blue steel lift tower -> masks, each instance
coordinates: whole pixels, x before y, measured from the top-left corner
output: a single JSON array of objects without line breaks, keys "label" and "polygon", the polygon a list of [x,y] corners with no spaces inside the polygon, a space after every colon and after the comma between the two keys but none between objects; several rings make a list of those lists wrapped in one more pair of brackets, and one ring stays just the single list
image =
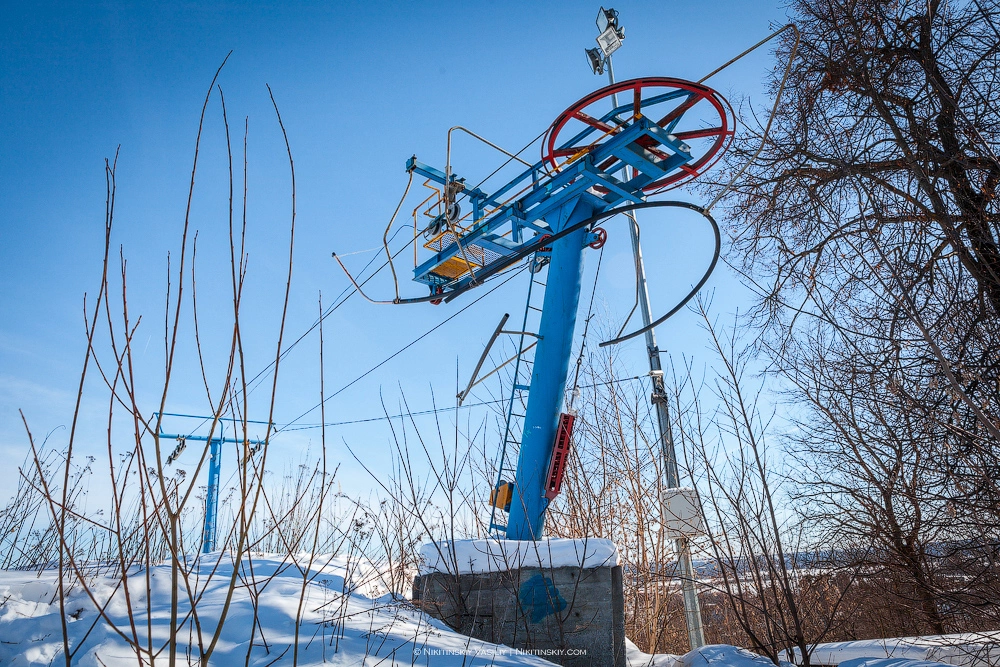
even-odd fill
[{"label": "blue steel lift tower", "polygon": [[[707,86],[675,78],[651,77],[621,81],[594,92],[575,103],[555,120],[542,142],[542,158],[493,193],[469,186],[447,166],[444,172],[410,158],[405,170],[422,177],[439,193],[429,208],[438,211],[423,230],[414,222],[414,243],[421,242],[433,255],[414,266],[414,281],[427,285],[431,294],[413,298],[396,298],[389,303],[449,302],[527,257],[535,268],[548,261],[544,296],[521,439],[505,532],[508,539],[538,541],[544,534],[545,512],[552,494],[546,495],[563,404],[580,294],[584,248],[602,246],[606,233],[596,225],[619,213],[656,206],[683,207],[703,214],[713,226],[718,251],[718,228],[706,211],[686,202],[646,201],[650,197],[681,185],[708,169],[721,155],[733,135],[732,113],[726,100]],[[642,334],[678,309],[632,333],[609,342],[619,342]],[[715,259],[685,301],[705,283],[715,263]],[[625,101],[606,111],[608,102],[620,96]],[[462,217],[460,203],[472,209]]]},{"label": "blue steel lift tower", "polygon": [[[223,433],[223,422],[228,421],[237,421],[232,419],[170,413],[164,413],[164,416],[198,419],[205,423],[218,422],[218,433],[209,435],[183,434],[159,432],[156,437],[161,441],[177,439],[178,445],[166,460],[169,465],[185,450],[187,441],[208,443],[209,464],[202,541],[202,553],[209,553],[217,549],[217,527],[219,491],[221,467],[222,445],[227,443],[246,444],[256,449],[263,446],[264,442],[258,439],[226,438]],[[153,419],[159,417],[161,413],[153,412]]]}]

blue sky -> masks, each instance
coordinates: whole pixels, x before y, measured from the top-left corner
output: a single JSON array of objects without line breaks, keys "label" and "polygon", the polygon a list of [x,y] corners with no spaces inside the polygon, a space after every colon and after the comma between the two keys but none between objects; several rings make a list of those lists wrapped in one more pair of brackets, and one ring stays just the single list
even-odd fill
[{"label": "blue sky", "polygon": [[[85,347],[82,312],[84,292],[94,293],[100,276],[105,194],[104,160],[119,147],[114,251],[128,258],[130,316],[144,315],[133,345],[144,379],[139,396],[154,411],[162,366],[163,310],[168,251],[177,259],[200,107],[213,74],[228,52],[234,51],[220,77],[240,170],[244,118],[249,123],[248,275],[244,322],[250,377],[271,362],[284,287],[290,187],[287,157],[265,84],[275,92],[295,159],[298,213],[294,273],[286,340],[295,339],[315,321],[320,291],[327,304],[349,284],[329,255],[375,247],[406,183],[404,161],[411,155],[443,167],[446,129],[459,123],[508,148],[519,148],[545,129],[565,107],[606,82],[589,71],[582,50],[594,45],[596,4],[577,2],[4,3],[0,32],[0,454],[13,465],[28,451],[18,410],[22,408],[36,436],[51,435],[55,447],[66,438]],[[652,74],[697,79],[783,23],[783,10],[774,2],[642,2],[615,2],[628,35],[614,62],[618,79]],[[522,310],[524,280],[515,280],[326,404],[328,422],[380,416],[380,393],[393,408],[404,393],[412,410],[429,408],[432,387],[439,405],[452,403],[457,374],[464,383],[501,314]],[[207,112],[191,221],[197,231],[200,328],[210,376],[219,379],[228,340],[227,159],[218,92]],[[354,297],[325,322],[327,393],[350,381],[479,295],[475,292],[447,306],[376,306]],[[696,223],[652,213],[644,222],[644,241],[655,311],[662,311],[687,290],[709,257],[709,235]],[[284,424],[318,403],[317,338],[312,334],[283,363],[276,420]],[[627,233],[622,225],[611,231],[596,298],[611,327],[631,307],[632,287]],[[764,49],[712,81],[731,100],[763,101],[761,82],[773,63]],[[203,415],[207,408],[192,345],[188,344],[180,357],[167,410]],[[81,451],[100,455],[106,446],[107,397],[92,367],[83,405]],[[346,443],[365,452],[377,470],[387,465],[387,425],[376,422],[330,429],[335,460]],[[674,354],[705,356],[705,340],[694,316],[686,312],[658,329],[660,346]],[[721,316],[749,303],[749,294],[721,267],[710,283]],[[472,179],[499,164],[494,156],[460,139],[455,146],[455,168]],[[275,443],[290,461],[315,449],[317,430],[286,431]],[[621,353],[639,372],[644,362],[638,340]],[[596,256],[587,258],[584,306],[593,280]],[[15,481],[12,473],[0,480],[0,494],[7,495]],[[375,292],[388,295],[392,282],[373,282]],[[372,255],[358,254],[347,258],[356,269]],[[344,477],[363,488],[363,474]],[[420,295],[420,286],[409,284],[402,289]],[[697,193],[678,193],[697,203]],[[318,411],[301,422],[318,422]]]}]

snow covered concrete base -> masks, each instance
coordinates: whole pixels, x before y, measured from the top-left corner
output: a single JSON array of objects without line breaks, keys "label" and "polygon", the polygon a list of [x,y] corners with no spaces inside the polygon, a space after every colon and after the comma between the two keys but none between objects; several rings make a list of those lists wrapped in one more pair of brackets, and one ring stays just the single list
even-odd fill
[{"label": "snow covered concrete base", "polygon": [[614,567],[619,564],[617,548],[611,540],[594,538],[582,539],[545,538],[537,541],[498,540],[492,539],[443,541],[424,544],[420,550],[420,574],[439,572],[455,574],[469,574],[508,571],[525,567],[545,569],[556,567],[572,567],[583,568]]},{"label": "snow covered concrete base", "polygon": [[566,667],[625,667],[624,608],[621,567],[617,565],[617,550],[608,540],[548,540],[535,542],[480,540],[433,543],[421,548],[421,573],[414,582],[413,602],[450,627],[481,640],[505,644],[521,650],[532,651]]},{"label": "snow covered concrete base", "polygon": [[[428,665],[446,667],[551,665],[543,659],[460,635],[401,600],[385,594],[378,571],[366,564],[340,558],[318,558],[308,570],[301,555],[301,570],[284,557],[255,556],[242,562],[230,611],[209,664],[289,667],[298,646],[297,664],[303,667],[318,665]],[[83,667],[133,667],[151,664],[146,653],[150,644],[159,664],[167,664],[170,608],[170,566],[158,566],[149,571],[150,593],[147,597],[145,571],[131,570],[129,584],[135,627],[130,623],[120,577],[97,574],[88,577],[90,597],[78,584],[65,595],[65,605],[73,664]],[[55,572],[6,572],[0,572],[0,665],[15,667],[49,665],[63,662],[63,643]],[[234,566],[225,556],[220,562],[208,558],[193,565],[192,584],[198,585],[198,629],[189,615],[178,633],[179,665],[196,665],[216,630]],[[182,620],[188,613],[186,589],[180,590]],[[297,643],[294,626],[301,600],[302,611]],[[142,660],[132,645],[137,638]],[[303,591],[303,570],[309,579]]]}]

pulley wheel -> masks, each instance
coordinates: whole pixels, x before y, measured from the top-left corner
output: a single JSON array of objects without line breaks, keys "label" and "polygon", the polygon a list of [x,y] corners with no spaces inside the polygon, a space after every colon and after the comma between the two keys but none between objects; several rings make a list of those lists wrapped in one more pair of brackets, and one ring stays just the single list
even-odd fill
[{"label": "pulley wheel", "polygon": [[[734,134],[735,121],[730,105],[719,93],[704,85],[680,79],[664,77],[645,77],[619,82],[600,89],[586,96],[567,109],[552,123],[542,144],[542,159],[554,170],[592,151],[618,133],[627,125],[640,116],[652,119],[667,132],[690,147],[692,159],[667,175],[644,186],[643,191],[647,193],[658,192],[679,186],[711,167],[721,156]],[[648,136],[644,136],[635,142],[661,159],[669,157],[660,143]],[[618,105],[614,107],[614,96],[620,96]]]}]

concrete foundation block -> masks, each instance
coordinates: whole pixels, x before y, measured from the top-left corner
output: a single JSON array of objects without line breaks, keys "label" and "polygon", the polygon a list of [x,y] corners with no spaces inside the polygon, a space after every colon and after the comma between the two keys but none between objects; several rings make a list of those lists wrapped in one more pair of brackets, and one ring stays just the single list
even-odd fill
[{"label": "concrete foundation block", "polygon": [[426,612],[460,632],[482,640],[524,650],[566,667],[625,667],[624,605],[621,566],[599,567],[562,566],[554,567],[523,567],[500,571],[458,574],[431,572],[420,575],[414,580],[413,601]]}]

